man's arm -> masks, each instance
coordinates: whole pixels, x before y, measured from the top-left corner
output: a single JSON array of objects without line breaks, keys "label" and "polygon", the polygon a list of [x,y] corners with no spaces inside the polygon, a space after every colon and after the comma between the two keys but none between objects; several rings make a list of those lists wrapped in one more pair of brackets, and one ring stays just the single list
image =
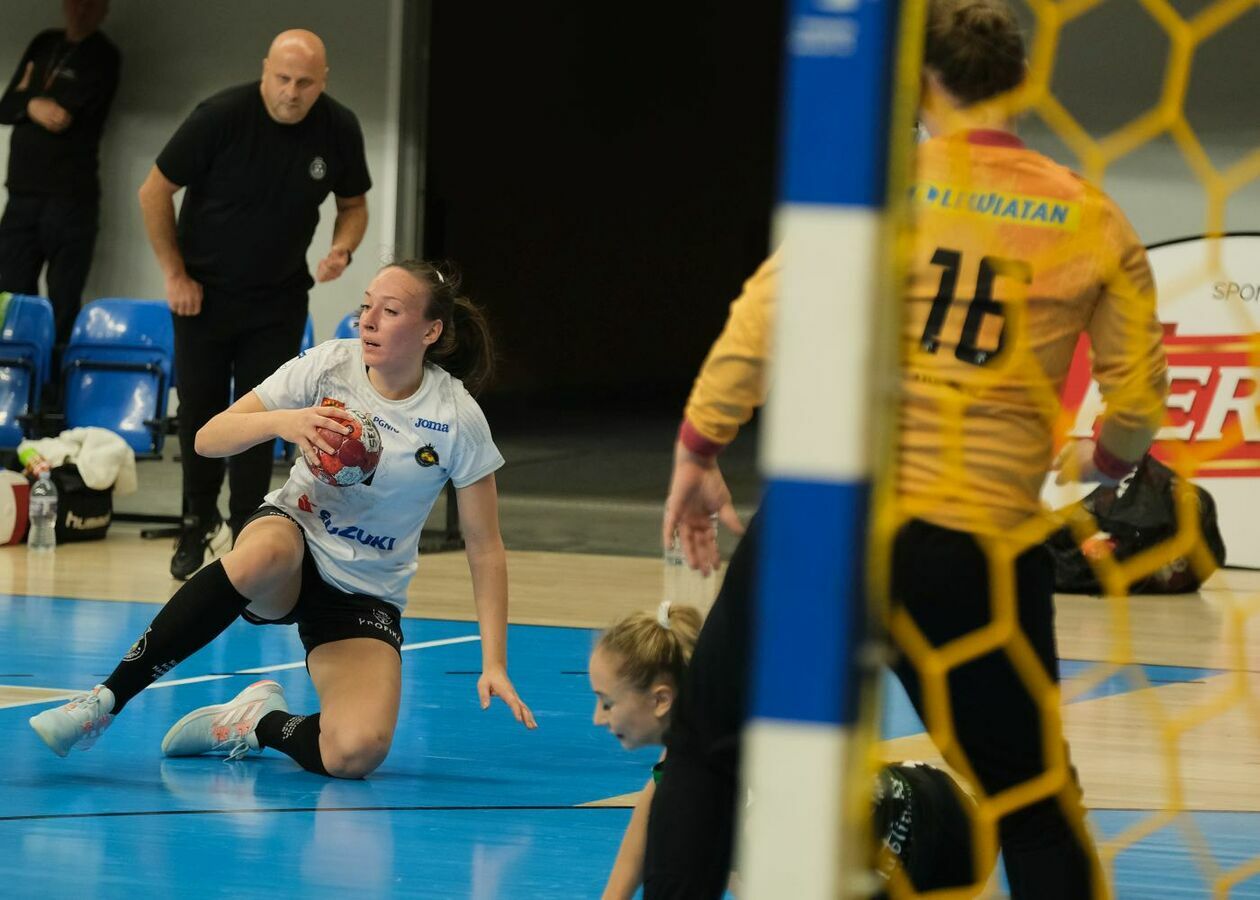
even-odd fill
[{"label": "man's arm", "polygon": [[334,231],[330,251],[320,262],[317,267],[316,280],[321,283],[334,280],[342,274],[351,260],[353,251],[358,248],[366,231],[368,216],[366,195],[360,195],[352,197],[335,196],[337,214],[334,225]]},{"label": "man's arm", "polygon": [[27,104],[33,94],[32,85],[34,66],[33,58],[35,41],[26,49],[18,63],[6,90],[0,100],[0,124],[13,125],[27,116]]},{"label": "man's arm", "polygon": [[41,95],[53,101],[70,116],[77,120],[94,121],[104,121],[116,93],[119,81],[121,58],[111,44],[81,61],[77,68],[79,77],[73,80],[58,79]]},{"label": "man's arm", "polygon": [[139,191],[139,200],[147,234],[164,277],[166,296],[173,315],[195,316],[200,312],[203,298],[202,286],[187,275],[184,262],[178,246],[173,196],[183,187],[169,180],[155,164]]}]

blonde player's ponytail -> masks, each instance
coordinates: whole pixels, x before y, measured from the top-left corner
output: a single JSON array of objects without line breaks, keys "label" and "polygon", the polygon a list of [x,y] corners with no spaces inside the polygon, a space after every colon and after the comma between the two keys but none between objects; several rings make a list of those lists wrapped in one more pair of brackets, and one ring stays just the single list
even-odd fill
[{"label": "blonde player's ponytail", "polygon": [[597,646],[617,660],[618,675],[640,690],[646,690],[666,676],[678,686],[696,643],[703,617],[697,608],[685,605],[663,604],[658,610],[631,614],[616,623],[601,636]]}]

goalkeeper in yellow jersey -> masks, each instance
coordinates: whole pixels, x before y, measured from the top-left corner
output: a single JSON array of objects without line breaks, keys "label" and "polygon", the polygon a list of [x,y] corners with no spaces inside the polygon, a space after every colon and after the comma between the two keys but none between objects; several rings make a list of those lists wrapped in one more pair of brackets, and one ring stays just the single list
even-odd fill
[{"label": "goalkeeper in yellow jersey", "polygon": [[[1038,525],[1040,485],[1052,463],[1052,426],[1058,412],[1058,396],[1082,332],[1093,344],[1093,373],[1108,404],[1099,440],[1070,443],[1059,458],[1060,478],[1114,483],[1132,471],[1147,451],[1164,411],[1166,367],[1152,277],[1144,248],[1121,211],[1099,190],[1025,145],[1012,133],[1004,97],[1021,84],[1027,65],[1016,19],[1002,0],[933,0],[929,12],[920,118],[930,137],[919,148],[911,199],[914,237],[903,321],[903,366],[897,477],[899,507],[912,518],[894,538],[892,584],[894,607],[905,611],[931,646],[940,647],[1014,611],[1018,628],[995,650],[948,671],[949,713],[956,743],[945,756],[960,769],[969,766],[988,796],[1028,783],[1067,758],[1057,709],[1046,707],[1048,681],[1058,682],[1053,603],[1054,567]],[[1073,777],[1068,777],[998,822],[1011,898],[1087,898],[1106,894],[1096,856],[1083,825],[1080,794]],[[904,655],[895,668],[921,715],[928,720],[918,671]],[[1036,659],[1041,671],[1017,671],[1016,662]]]},{"label": "goalkeeper in yellow jersey", "polygon": [[[1053,562],[1040,543],[1038,491],[1047,471],[1057,464],[1061,478],[1113,483],[1131,471],[1146,452],[1164,410],[1166,367],[1147,255],[1122,213],[1102,192],[1020,142],[1001,99],[1020,86],[1026,71],[1025,47],[1016,20],[1002,0],[932,0],[929,10],[920,118],[930,137],[919,147],[913,191],[914,239],[907,284],[897,471],[898,507],[909,520],[894,538],[892,586],[894,608],[907,614],[929,645],[938,647],[987,625],[1003,599],[1014,601],[1018,627],[995,649],[949,671],[949,713],[956,742],[945,755],[989,796],[1033,782],[1066,753],[1057,710],[1040,707],[1058,673],[1053,621]],[[763,400],[779,259],[772,257],[746,285],[693,388],[678,441],[662,536],[679,532],[689,563],[707,571],[717,563],[710,514],[733,514],[715,456]],[[999,819],[998,828],[1012,900],[1086,898],[1106,895],[1095,851],[1084,829],[1079,791],[1072,776],[1028,795],[1029,802]],[[1059,391],[1081,333],[1092,339],[1094,372],[1108,405],[1099,441],[1075,441],[1052,463],[1052,431]],[[725,712],[723,685],[743,687],[743,660],[733,659],[705,625],[680,702],[675,742]],[[894,667],[921,716],[930,720],[918,671],[904,654]],[[649,885],[656,839],[649,826]],[[1021,674],[1012,662],[1032,662]]]}]

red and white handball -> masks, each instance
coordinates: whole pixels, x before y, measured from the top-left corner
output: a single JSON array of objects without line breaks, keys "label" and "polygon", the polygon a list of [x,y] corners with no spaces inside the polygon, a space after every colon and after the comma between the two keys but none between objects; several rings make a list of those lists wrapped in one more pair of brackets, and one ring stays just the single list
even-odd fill
[{"label": "red and white handball", "polygon": [[335,450],[333,454],[326,453],[321,449],[315,448],[317,462],[307,461],[312,473],[321,481],[334,486],[350,486],[363,482],[375,471],[381,456],[382,444],[379,432],[368,414],[356,410],[345,410],[352,418],[349,422],[353,431],[347,433],[318,428],[320,435]]}]

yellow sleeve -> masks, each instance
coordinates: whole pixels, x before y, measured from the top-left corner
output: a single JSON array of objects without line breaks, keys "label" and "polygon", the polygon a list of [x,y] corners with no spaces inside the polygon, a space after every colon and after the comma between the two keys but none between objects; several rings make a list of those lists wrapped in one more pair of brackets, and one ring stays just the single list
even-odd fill
[{"label": "yellow sleeve", "polygon": [[1168,385],[1162,326],[1158,320],[1156,290],[1146,251],[1125,216],[1107,200],[1107,239],[1116,262],[1112,271],[1105,274],[1102,290],[1088,327],[1093,350],[1093,374],[1107,403],[1100,443],[1113,456],[1131,463],[1142,458],[1163,419]]},{"label": "yellow sleeve", "polygon": [[767,390],[767,367],[771,346],[771,331],[779,270],[782,263],[778,252],[768,258],[745,283],[741,294],[731,305],[727,321],[721,334],[711,348],[695,381],[685,409],[682,439],[689,449],[705,455],[715,453],[733,440],[740,426],[748,421],[756,408],[765,402]]}]

